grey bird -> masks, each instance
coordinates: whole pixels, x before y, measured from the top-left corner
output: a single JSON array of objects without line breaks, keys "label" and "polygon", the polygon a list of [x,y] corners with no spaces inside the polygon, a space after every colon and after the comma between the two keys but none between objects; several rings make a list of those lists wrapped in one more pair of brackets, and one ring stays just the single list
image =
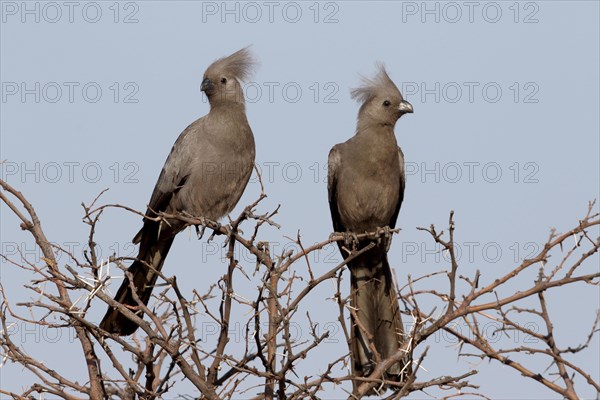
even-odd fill
[{"label": "grey bird", "polygon": [[[404,156],[397,143],[394,131],[395,124],[402,115],[413,112],[413,106],[403,98],[399,90],[389,77],[383,65],[379,65],[379,70],[373,79],[363,78],[362,85],[352,91],[352,97],[361,103],[355,135],[346,142],[335,145],[330,151],[328,161],[328,196],[334,231],[350,235],[371,232],[384,227],[394,228],[404,196],[405,185]],[[376,366],[376,358],[368,338],[372,334],[372,343],[383,360],[395,354],[404,342],[402,325],[397,296],[386,254],[392,239],[388,234],[373,247],[348,263],[351,276],[351,305],[356,311],[357,321],[352,317],[350,350],[353,375],[360,377],[370,376]],[[394,365],[386,371],[386,379],[401,381],[409,369],[408,356]],[[357,251],[370,244],[370,240],[358,241]],[[338,243],[343,257],[349,257],[348,252],[343,249],[344,243]]]},{"label": "grey bird", "polygon": [[[228,56],[217,60],[208,67],[203,78],[201,89],[207,95],[210,105],[209,113],[191,124],[181,133],[171,150],[157,181],[146,212],[148,217],[155,217],[161,212],[172,214],[181,213],[216,221],[231,212],[241,197],[253,170],[255,158],[255,146],[254,137],[245,114],[245,103],[241,83],[248,78],[255,64],[247,47]],[[158,275],[154,271],[160,271],[175,237],[187,224],[175,219],[158,222],[144,218],[143,226],[132,242],[140,244],[137,258],[128,269],[140,300],[147,305]],[[139,327],[115,308],[110,307],[99,326],[106,331],[121,335],[130,335]],[[114,299],[140,314],[138,304],[133,298],[129,280],[125,278]]]}]

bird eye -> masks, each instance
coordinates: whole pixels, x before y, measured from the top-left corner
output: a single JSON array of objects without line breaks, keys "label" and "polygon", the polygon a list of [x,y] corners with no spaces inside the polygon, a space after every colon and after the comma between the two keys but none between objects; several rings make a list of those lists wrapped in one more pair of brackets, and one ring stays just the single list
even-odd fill
[{"label": "bird eye", "polygon": [[389,100],[385,100],[383,103],[384,106],[386,107],[390,106],[391,102]]},{"label": "bird eye", "polygon": [[223,77],[223,79],[222,77],[220,82],[223,84],[226,84],[227,80],[227,79]]}]

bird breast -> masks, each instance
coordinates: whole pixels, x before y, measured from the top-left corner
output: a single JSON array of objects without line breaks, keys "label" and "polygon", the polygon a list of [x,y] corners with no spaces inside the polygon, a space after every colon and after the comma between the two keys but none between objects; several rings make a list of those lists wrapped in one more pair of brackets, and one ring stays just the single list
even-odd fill
[{"label": "bird breast", "polygon": [[250,128],[246,125],[234,127],[229,126],[230,130],[214,129],[210,131],[203,129],[193,133],[189,145],[194,149],[187,167],[192,172],[184,187],[176,194],[175,207],[185,207],[185,211],[197,216],[201,216],[214,220],[218,220],[232,211],[242,195],[253,169],[255,154],[254,140]]},{"label": "bird breast", "polygon": [[341,176],[338,186],[344,193],[338,194],[338,201],[341,219],[344,226],[353,231],[367,231],[390,224],[393,215],[398,205],[400,188],[400,178],[399,163],[396,156],[396,163],[386,163],[374,162],[361,163],[354,168],[346,168],[346,173]]}]

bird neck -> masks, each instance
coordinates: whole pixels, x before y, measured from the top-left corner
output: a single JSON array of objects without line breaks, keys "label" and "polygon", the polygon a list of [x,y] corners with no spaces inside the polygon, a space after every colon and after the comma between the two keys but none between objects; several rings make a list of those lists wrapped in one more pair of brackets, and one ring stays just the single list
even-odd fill
[{"label": "bird neck", "polygon": [[222,113],[220,112],[233,113],[238,112],[245,113],[245,105],[243,101],[239,102],[240,101],[218,101],[210,101],[210,107],[211,105],[210,112],[213,113]]},{"label": "bird neck", "polygon": [[376,119],[372,117],[366,113],[359,113],[357,120],[357,132],[362,131],[373,129],[388,129],[393,132],[395,126],[395,122],[387,121],[382,122],[382,119]]},{"label": "bird neck", "polygon": [[363,121],[359,120],[357,125],[356,132],[356,136],[370,137],[384,139],[393,139],[395,142],[394,125],[383,123],[377,123],[370,121]]}]

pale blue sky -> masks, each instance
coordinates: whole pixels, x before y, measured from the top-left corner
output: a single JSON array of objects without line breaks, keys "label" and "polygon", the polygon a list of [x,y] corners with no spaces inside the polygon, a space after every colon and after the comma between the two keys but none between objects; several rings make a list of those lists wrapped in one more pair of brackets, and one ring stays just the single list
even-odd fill
[{"label": "pale blue sky", "polygon": [[[515,257],[522,258],[546,240],[550,227],[570,230],[585,213],[588,201],[599,197],[599,3],[595,1],[478,2],[470,8],[465,3],[360,1],[275,3],[228,3],[228,14],[220,2],[164,1],[109,2],[76,2],[72,9],[60,3],[2,1],[1,52],[1,142],[1,177],[21,190],[37,208],[49,239],[80,251],[87,238],[80,203],[91,201],[102,189],[111,188],[102,199],[143,210],[163,163],[176,137],[188,124],[209,110],[199,88],[204,69],[215,59],[250,44],[261,64],[247,89],[247,113],[256,138],[257,158],[269,196],[261,211],[283,204],[277,219],[283,229],[265,232],[265,239],[285,243],[284,235],[294,236],[299,228],[306,243],[324,240],[331,231],[325,180],[327,155],[331,146],[352,136],[358,107],[350,98],[348,90],[359,83],[359,74],[373,74],[375,61],[382,61],[416,111],[400,120],[395,131],[406,158],[409,175],[398,225],[403,231],[395,238],[389,257],[400,281],[444,268],[447,264],[435,257],[433,242],[415,226],[446,225],[450,209],[456,210],[457,243],[475,249],[470,257],[466,249],[461,264],[465,275],[479,268],[489,281],[515,267]],[[581,286],[548,295],[559,339],[564,347],[583,341],[600,301],[599,291]],[[202,292],[223,273],[224,263],[207,254],[216,249],[181,233],[170,253],[164,271],[178,276],[188,292],[194,287]],[[558,398],[553,393],[498,364],[479,364],[480,375],[472,378],[490,398]],[[141,226],[139,218],[117,210],[105,213],[96,237],[106,256],[115,251],[132,256],[129,241]],[[40,334],[24,335],[24,342],[51,364],[58,356],[74,364],[64,368],[81,380],[78,348],[65,337],[50,344]],[[467,362],[458,363],[450,342],[434,338],[420,380],[469,370]],[[311,296],[308,305],[315,320],[328,327],[336,327],[337,305],[327,300],[333,286],[328,284]],[[2,206],[2,252],[32,249],[31,241]],[[594,376],[600,375],[598,336],[587,352],[572,358]],[[13,364],[1,368],[2,388],[17,389],[31,379]],[[29,297],[16,291],[27,276],[2,262],[2,279],[16,299]],[[347,350],[338,330],[339,343],[328,343],[319,355],[333,360]],[[256,198],[260,187],[251,182],[239,206]],[[98,304],[92,315],[99,319],[105,306]],[[299,329],[306,335],[307,321],[298,318]],[[319,259],[316,268],[323,272],[330,264]],[[299,373],[317,373],[306,364]],[[339,390],[331,389],[330,398],[344,395]]]}]

